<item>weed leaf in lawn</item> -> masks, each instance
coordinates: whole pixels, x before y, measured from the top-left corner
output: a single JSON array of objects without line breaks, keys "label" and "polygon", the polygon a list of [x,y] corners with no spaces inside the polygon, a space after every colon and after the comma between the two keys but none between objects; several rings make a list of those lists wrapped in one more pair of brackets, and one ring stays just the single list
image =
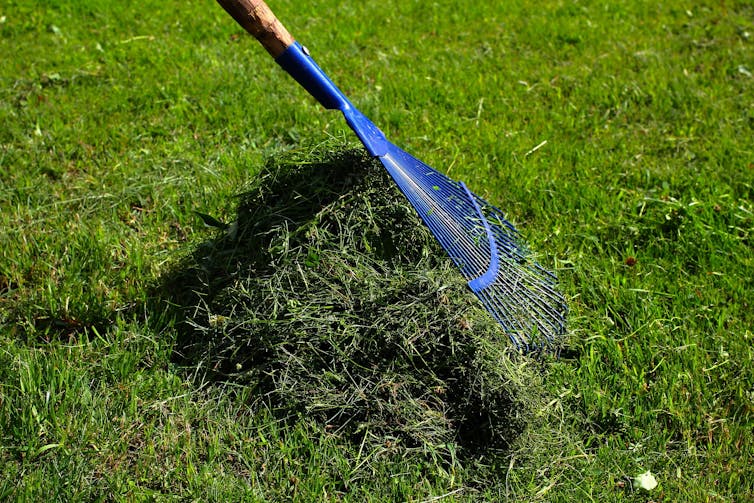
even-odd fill
[{"label": "weed leaf in lawn", "polygon": [[210,215],[196,211],[194,213],[201,219],[205,226],[212,228],[225,229],[229,228],[227,224]]}]

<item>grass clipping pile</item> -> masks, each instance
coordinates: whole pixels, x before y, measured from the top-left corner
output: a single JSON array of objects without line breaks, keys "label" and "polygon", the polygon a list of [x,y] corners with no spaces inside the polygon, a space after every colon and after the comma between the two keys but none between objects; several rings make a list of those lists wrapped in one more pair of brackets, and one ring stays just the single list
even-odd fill
[{"label": "grass clipping pile", "polygon": [[[380,165],[356,150],[330,154],[320,162],[297,162],[295,156],[269,164],[240,202],[237,221],[218,238],[201,246],[191,259],[180,290],[197,292],[189,310],[188,328],[180,350],[185,358],[219,378],[254,387],[262,401],[283,417],[308,416],[328,430],[364,442],[366,438],[378,443],[412,449],[451,449],[474,453],[482,449],[506,449],[535,414],[531,363],[508,347],[506,336],[469,291],[459,273]],[[185,284],[186,274],[193,278],[193,285]]]}]

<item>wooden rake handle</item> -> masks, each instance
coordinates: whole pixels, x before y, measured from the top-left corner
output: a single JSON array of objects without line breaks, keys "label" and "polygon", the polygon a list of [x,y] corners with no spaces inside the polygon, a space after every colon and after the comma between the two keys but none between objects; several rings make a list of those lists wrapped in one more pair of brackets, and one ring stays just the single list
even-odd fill
[{"label": "wooden rake handle", "polygon": [[288,47],[294,43],[294,39],[263,0],[217,0],[220,5],[248,32],[255,37],[270,54],[274,58],[278,58]]}]

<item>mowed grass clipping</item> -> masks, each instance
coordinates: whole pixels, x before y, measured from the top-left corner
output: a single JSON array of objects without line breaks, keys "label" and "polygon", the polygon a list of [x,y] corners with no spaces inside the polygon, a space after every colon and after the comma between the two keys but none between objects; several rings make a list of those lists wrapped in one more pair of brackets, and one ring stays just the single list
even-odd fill
[{"label": "mowed grass clipping", "polygon": [[351,440],[370,453],[379,450],[418,451],[452,463],[453,458],[507,448],[535,417],[540,406],[529,385],[534,365],[508,348],[505,333],[467,290],[455,268],[381,166],[358,150],[330,154],[317,163],[310,152],[298,162],[278,160],[260,173],[258,180],[242,198],[237,218],[216,241],[204,244],[167,279],[164,288],[176,294],[168,302],[185,307],[176,350],[186,366],[195,367],[207,377],[254,388],[261,402],[283,419],[305,414],[326,429]]},{"label": "mowed grass clipping", "polygon": [[[387,190],[359,194],[312,174],[312,165],[333,170],[356,145],[339,116],[319,108],[214,2],[186,4],[179,11],[151,1],[135,3],[7,2],[0,7],[0,276],[0,499],[34,499],[365,500],[746,501],[754,492],[752,335],[754,194],[754,11],[749,2],[692,2],[682,5],[647,2],[483,2],[271,2],[272,8],[355,103],[401,147],[468,186],[507,212],[545,264],[556,269],[570,306],[568,346],[558,361],[532,360],[513,354],[429,243],[401,198]],[[295,227],[273,221],[267,196],[286,173],[297,181],[301,195],[323,202]],[[363,241],[335,230],[349,201],[361,204],[347,228],[363,228]],[[388,220],[367,209],[387,205],[395,238],[377,238]],[[649,470],[659,484],[648,492],[632,482]],[[207,229],[197,212],[232,225],[227,230]],[[394,361],[384,355],[389,347],[410,349]],[[370,169],[358,154],[347,162]]]}]

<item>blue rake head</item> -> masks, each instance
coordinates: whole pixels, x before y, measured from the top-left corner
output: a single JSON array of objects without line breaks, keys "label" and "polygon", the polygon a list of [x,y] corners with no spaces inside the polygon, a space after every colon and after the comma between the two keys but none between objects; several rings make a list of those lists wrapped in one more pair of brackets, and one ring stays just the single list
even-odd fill
[{"label": "blue rake head", "polygon": [[566,329],[567,308],[564,297],[556,290],[556,277],[535,262],[513,225],[507,221],[500,210],[474,194],[461,182],[457,182],[440,173],[389,142],[381,131],[352,104],[324,73],[300,44],[294,42],[275,60],[326,108],[341,110],[347,122],[372,156],[379,158],[393,179],[467,280],[470,288],[506,332],[516,347],[529,351],[556,348]]},{"label": "blue rake head", "polygon": [[529,351],[557,348],[566,328],[565,322],[567,311],[565,300],[556,287],[556,277],[535,262],[517,231],[500,210],[474,194],[462,183],[450,179],[397,147],[390,145],[387,153],[379,158],[396,183],[464,276],[470,288],[486,308],[501,325],[516,347]]}]

